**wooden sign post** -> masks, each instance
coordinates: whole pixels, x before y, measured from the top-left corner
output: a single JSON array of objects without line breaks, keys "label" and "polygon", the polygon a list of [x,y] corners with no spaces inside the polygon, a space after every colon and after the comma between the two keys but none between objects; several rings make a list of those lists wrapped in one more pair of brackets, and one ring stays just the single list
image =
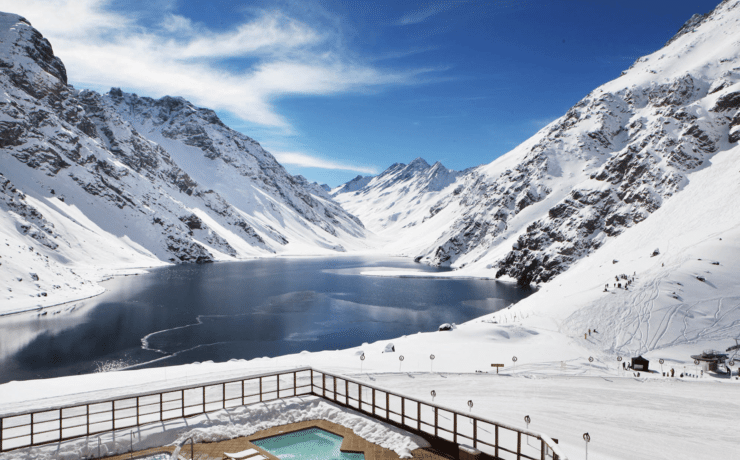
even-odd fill
[{"label": "wooden sign post", "polygon": [[498,375],[499,372],[499,368],[505,367],[504,366],[504,364],[491,364],[491,367],[495,367]]}]

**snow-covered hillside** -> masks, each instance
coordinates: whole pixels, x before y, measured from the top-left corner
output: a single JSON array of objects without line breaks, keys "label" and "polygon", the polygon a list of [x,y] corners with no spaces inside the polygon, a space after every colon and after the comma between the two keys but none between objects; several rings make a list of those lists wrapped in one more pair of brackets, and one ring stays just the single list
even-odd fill
[{"label": "snow-covered hillside", "polygon": [[198,108],[181,98],[169,97],[155,100],[124,93],[115,88],[105,95],[68,86],[65,65],[54,55],[49,42],[23,18],[12,14],[0,14],[0,148],[0,247],[2,311],[18,310],[96,294],[101,289],[91,282],[116,269],[158,265],[169,262],[206,262],[276,254],[328,254],[364,246],[364,228],[359,220],[342,209],[321,187],[289,174],[257,142],[226,127],[211,110]]},{"label": "snow-covered hillside", "polygon": [[[490,269],[490,275],[514,277],[523,284],[547,282],[631,227],[641,223],[676,196],[683,193],[695,174],[711,166],[713,157],[734,148],[740,138],[740,47],[736,38],[740,32],[740,9],[736,0],[723,1],[711,14],[695,17],[659,51],[637,60],[622,76],[592,91],[569,111],[509,153],[490,164],[474,168],[432,199],[418,199],[414,191],[405,196],[389,195],[371,211],[364,206],[371,201],[360,192],[338,195],[338,199],[374,230],[409,215],[414,217],[397,226],[397,240],[425,242],[413,255],[430,264]],[[404,214],[381,209],[401,202]],[[403,225],[416,223],[412,230]]]}]

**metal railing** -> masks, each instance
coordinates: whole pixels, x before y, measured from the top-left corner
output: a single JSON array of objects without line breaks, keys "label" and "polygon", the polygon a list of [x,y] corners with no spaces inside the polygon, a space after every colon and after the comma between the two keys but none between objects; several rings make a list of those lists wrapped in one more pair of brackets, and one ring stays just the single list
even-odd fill
[{"label": "metal railing", "polygon": [[58,442],[159,422],[189,417],[228,408],[302,395],[314,395],[428,436],[458,444],[467,443],[496,459],[541,460],[548,458],[568,460],[554,440],[542,434],[505,424],[367,384],[351,378],[307,367],[292,370],[254,375],[242,378],[165,389],[158,392],[134,394],[118,398],[26,412],[4,414],[0,416],[0,452]]}]

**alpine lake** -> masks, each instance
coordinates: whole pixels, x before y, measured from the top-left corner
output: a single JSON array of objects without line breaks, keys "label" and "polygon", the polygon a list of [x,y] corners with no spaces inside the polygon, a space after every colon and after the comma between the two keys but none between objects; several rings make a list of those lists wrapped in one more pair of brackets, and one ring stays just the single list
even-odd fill
[{"label": "alpine lake", "polygon": [[100,296],[47,309],[47,314],[32,312],[0,318],[0,382],[73,375],[133,366],[137,368],[176,365],[210,360],[217,362],[325,350],[342,349],[416,333],[436,331],[441,323],[461,323],[504,308],[533,293],[497,280],[369,276],[363,272],[387,270],[413,270],[433,273],[445,270],[415,263],[406,258],[344,256],[328,258],[312,257],[278,258],[200,265],[180,265],[149,269],[147,273],[134,276],[116,276],[102,284],[108,290]]}]

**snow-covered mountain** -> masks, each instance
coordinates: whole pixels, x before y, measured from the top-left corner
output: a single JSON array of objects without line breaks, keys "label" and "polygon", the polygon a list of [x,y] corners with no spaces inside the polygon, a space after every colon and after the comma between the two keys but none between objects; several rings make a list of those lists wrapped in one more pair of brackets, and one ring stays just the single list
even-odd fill
[{"label": "snow-covered mountain", "polygon": [[[393,225],[398,240],[424,242],[414,255],[426,263],[456,267],[487,267],[492,275],[513,277],[523,284],[547,282],[631,227],[640,223],[687,187],[695,173],[709,167],[716,155],[734,148],[740,138],[740,47],[737,38],[740,33],[740,8],[737,0],[725,0],[710,14],[693,17],[661,50],[639,59],[618,78],[592,91],[567,112],[524,143],[492,163],[472,169],[452,183],[452,176],[432,202],[418,198],[417,190],[399,185],[385,196],[382,188],[372,186],[375,179],[355,193],[336,195],[340,202],[376,232],[401,219],[404,225]],[[369,199],[368,189],[377,190],[377,198]]]},{"label": "snow-covered mountain", "polygon": [[50,43],[21,16],[0,13],[0,181],[0,251],[2,299],[18,307],[80,297],[81,291],[92,294],[101,289],[75,273],[96,267],[128,267],[175,262],[205,262],[286,253],[330,253],[363,246],[365,231],[361,222],[332,200],[324,188],[290,174],[253,139],[227,128],[211,110],[198,108],[181,98],[165,97],[158,100],[127,94],[115,88],[105,95],[69,86],[63,63],[54,55]]},{"label": "snow-covered mountain", "polygon": [[430,166],[423,158],[417,158],[407,165],[396,162],[377,176],[364,177],[360,176],[332,190],[331,194],[346,210],[360,218],[367,228],[389,242],[383,246],[388,250],[410,255],[428,245],[434,240],[420,242],[419,235],[413,229],[429,218],[429,210],[446,194],[453,191],[444,192],[465,172],[459,172],[448,169],[438,162]]}]

